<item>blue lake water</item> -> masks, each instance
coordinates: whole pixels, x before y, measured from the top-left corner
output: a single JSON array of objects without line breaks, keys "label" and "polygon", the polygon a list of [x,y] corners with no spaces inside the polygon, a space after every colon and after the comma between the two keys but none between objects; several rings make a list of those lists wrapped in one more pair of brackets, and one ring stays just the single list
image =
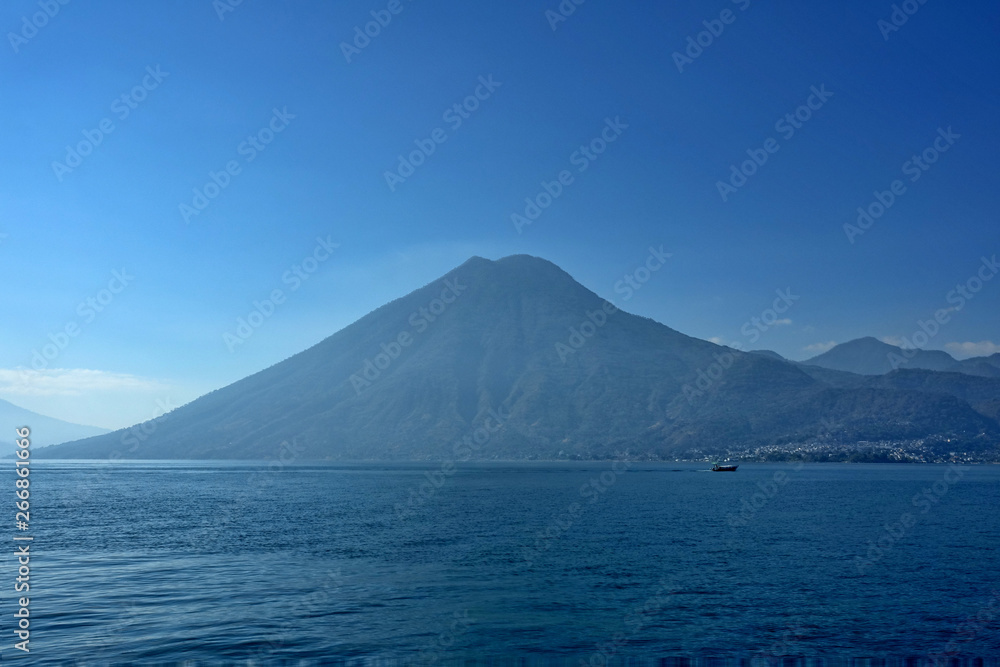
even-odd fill
[{"label": "blue lake water", "polygon": [[436,474],[437,466],[360,464],[319,466],[177,462],[118,464],[35,461],[31,473],[30,656],[14,649],[14,546],[4,560],[2,659],[26,664],[93,663],[325,664],[336,659],[385,658],[407,663],[498,657],[566,660],[597,665],[636,657],[743,658],[754,664],[778,664],[777,657],[996,657],[1000,650],[1000,466],[839,465],[742,464],[736,473],[708,473],[704,464],[655,463],[573,463],[461,464],[453,475]]}]

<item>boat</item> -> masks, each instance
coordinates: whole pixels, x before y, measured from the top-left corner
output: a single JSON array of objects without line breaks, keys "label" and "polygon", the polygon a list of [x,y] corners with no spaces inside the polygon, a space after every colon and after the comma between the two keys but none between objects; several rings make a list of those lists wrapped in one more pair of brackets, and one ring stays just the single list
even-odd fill
[{"label": "boat", "polygon": [[714,463],[711,470],[718,472],[729,472],[736,471],[739,465],[719,465],[718,463]]}]

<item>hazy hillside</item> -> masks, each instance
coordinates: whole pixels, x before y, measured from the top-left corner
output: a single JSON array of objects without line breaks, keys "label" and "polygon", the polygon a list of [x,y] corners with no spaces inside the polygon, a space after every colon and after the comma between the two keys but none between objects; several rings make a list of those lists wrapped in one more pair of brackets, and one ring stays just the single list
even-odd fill
[{"label": "hazy hillside", "polygon": [[752,350],[748,353],[763,355],[763,356],[778,360],[786,361],[786,359],[776,352],[770,350],[764,349],[759,350]]},{"label": "hazy hillside", "polygon": [[897,346],[888,344],[871,337],[865,337],[838,345],[824,353],[802,362],[804,364],[865,375],[882,375],[898,368],[920,369],[944,371],[953,369],[958,363],[955,359],[945,352],[937,350],[904,350]]},{"label": "hazy hillside", "polygon": [[865,337],[838,345],[824,353],[799,363],[806,365],[864,375],[883,375],[897,369],[918,369],[947,372],[956,372],[984,377],[1000,377],[1000,353],[985,357],[977,357],[958,361],[942,350],[905,349],[886,343],[872,337]]},{"label": "hazy hillside", "polygon": [[996,419],[996,406],[1000,401],[1000,378],[978,377],[956,372],[934,372],[922,370],[901,370],[867,380],[866,386],[874,388],[885,388],[915,390],[927,393],[947,394],[964,400],[981,413]]},{"label": "hazy hillside", "polygon": [[987,357],[976,357],[963,360],[959,362],[952,370],[967,374],[985,377],[1000,378],[1000,353],[996,353]]},{"label": "hazy hillside", "polygon": [[33,447],[41,447],[80,439],[110,432],[106,429],[70,423],[42,415],[19,407],[4,400],[0,400],[0,422],[6,429],[0,433],[0,444],[10,452],[16,437],[13,429],[25,426],[30,427]]},{"label": "hazy hillside", "polygon": [[[766,355],[743,353],[687,336],[657,322],[623,312],[607,313],[605,302],[548,261],[526,256],[512,256],[494,262],[475,257],[440,279],[378,309],[306,351],[178,409],[160,420],[149,439],[127,455],[136,458],[264,458],[278,455],[281,441],[294,441],[301,459],[410,459],[449,458],[461,438],[487,435],[476,428],[502,420],[504,425],[472,454],[477,458],[669,456],[730,446],[786,442],[813,437],[830,419],[838,438],[853,439],[949,437],[979,445],[1000,441],[1000,425],[958,397],[909,388],[836,386],[805,373],[798,365]],[[60,446],[49,454],[68,457],[103,457],[121,449],[120,432]]]}]

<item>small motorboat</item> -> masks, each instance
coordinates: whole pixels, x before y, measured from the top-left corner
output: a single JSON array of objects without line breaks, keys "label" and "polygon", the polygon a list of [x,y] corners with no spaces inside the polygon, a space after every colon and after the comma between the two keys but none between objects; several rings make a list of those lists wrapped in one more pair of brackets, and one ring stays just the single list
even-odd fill
[{"label": "small motorboat", "polygon": [[718,472],[729,472],[736,471],[739,465],[719,465],[718,463],[714,463],[711,470]]}]

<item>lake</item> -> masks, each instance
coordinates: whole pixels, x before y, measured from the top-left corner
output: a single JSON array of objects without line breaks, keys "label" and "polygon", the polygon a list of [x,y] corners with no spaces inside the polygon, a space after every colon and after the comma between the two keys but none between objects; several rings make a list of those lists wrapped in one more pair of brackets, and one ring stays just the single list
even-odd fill
[{"label": "lake", "polygon": [[856,657],[966,658],[1000,656],[1000,466],[803,464],[742,464],[735,473],[708,473],[706,463],[468,463],[445,471],[437,464],[284,465],[279,463],[134,462],[122,463],[33,461],[31,475],[30,656],[14,649],[11,621],[18,602],[11,592],[17,568],[12,546],[5,561],[3,659],[43,665],[58,662],[312,664],[366,657],[427,664],[471,658],[512,657],[600,665],[632,658],[744,659],[750,664],[779,664],[778,657],[823,658],[829,664]]}]

